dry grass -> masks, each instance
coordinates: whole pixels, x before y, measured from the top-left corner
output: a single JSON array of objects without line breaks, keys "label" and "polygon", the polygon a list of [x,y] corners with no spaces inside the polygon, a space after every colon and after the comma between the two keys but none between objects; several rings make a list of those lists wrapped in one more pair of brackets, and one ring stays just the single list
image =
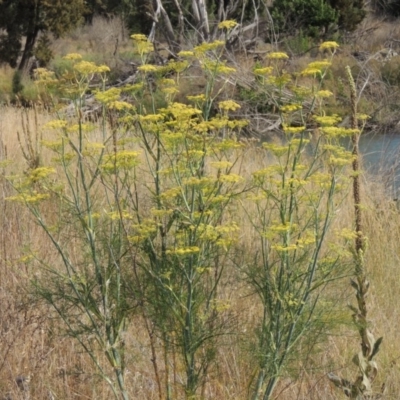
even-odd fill
[{"label": "dry grass", "polygon": [[[9,186],[2,178],[0,206],[2,210],[0,219],[1,227],[0,252],[1,261],[0,278],[0,377],[0,398],[10,392],[14,399],[23,398],[23,393],[16,384],[15,377],[22,375],[31,377],[30,390],[33,399],[48,399],[51,393],[58,399],[107,399],[112,397],[108,387],[97,375],[92,363],[75,342],[62,335],[62,327],[46,305],[37,303],[30,293],[30,282],[36,276],[40,276],[40,270],[35,262],[27,263],[24,259],[28,249],[33,249],[48,262],[55,264],[57,260],[41,230],[31,222],[29,215],[20,206],[3,200],[12,192]],[[392,201],[385,196],[382,189],[376,186],[372,187],[366,178],[364,185],[365,213],[365,224],[368,241],[367,266],[372,288],[369,299],[371,322],[375,336],[384,335],[384,343],[378,358],[380,370],[377,385],[386,384],[386,399],[396,399],[400,390],[398,379],[400,351],[397,345],[400,339],[400,309],[396,304],[400,294],[399,244],[400,240],[400,214]],[[218,352],[219,364],[211,373],[204,392],[204,399],[248,399],[248,384],[254,364],[246,343],[246,328],[259,319],[259,311],[246,286],[239,286],[233,272],[224,287],[224,296],[232,302],[232,310],[229,323],[238,334],[222,338]],[[325,374],[333,370],[352,379],[356,373],[351,360],[359,346],[356,331],[349,326],[344,326],[336,335],[318,344],[308,357],[294,362],[288,378],[282,380],[277,389],[277,398],[284,400],[329,399],[341,399],[341,394],[331,387]],[[151,351],[142,321],[139,316],[126,334],[127,358],[126,380],[131,398],[158,399],[157,388],[151,362]],[[26,165],[19,148],[16,131],[22,132],[21,111],[11,108],[1,108],[0,135],[3,161],[6,156],[15,161],[14,169],[25,169]],[[335,288],[335,294],[344,309],[346,301],[354,301],[346,279]],[[344,202],[337,218],[338,226],[348,224],[352,219],[352,209],[349,202]],[[250,152],[241,172],[245,175],[261,161]],[[45,114],[38,114],[38,129],[51,118]],[[180,370],[176,370],[177,382],[181,379]],[[29,116],[30,121],[34,121],[33,110]],[[181,398],[178,391],[174,399]],[[243,226],[243,237],[247,228]],[[351,312],[344,310],[344,315]]]},{"label": "dry grass", "polygon": [[388,20],[388,18],[381,18],[370,15],[361,23],[351,40],[352,40],[352,44],[355,50],[359,50],[368,51],[372,53],[388,47],[395,49],[397,51],[400,47],[399,39],[400,33],[400,28],[397,20]]}]

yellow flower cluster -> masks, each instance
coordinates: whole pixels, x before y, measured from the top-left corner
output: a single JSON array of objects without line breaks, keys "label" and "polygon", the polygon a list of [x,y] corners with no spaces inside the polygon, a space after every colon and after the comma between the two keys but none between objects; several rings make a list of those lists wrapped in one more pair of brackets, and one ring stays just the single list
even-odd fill
[{"label": "yellow flower cluster", "polygon": [[133,93],[141,90],[144,88],[144,84],[143,82],[139,82],[135,84],[128,84],[122,88],[122,91],[128,93]]},{"label": "yellow flower cluster", "polygon": [[135,47],[135,51],[142,57],[146,54],[151,53],[154,49],[154,44],[149,41],[145,35],[141,34],[135,34],[131,35],[132,40],[133,39]]},{"label": "yellow flower cluster", "polygon": [[146,35],[142,34],[132,34],[131,37],[135,42],[140,42],[147,41],[147,39]]},{"label": "yellow flower cluster", "polygon": [[257,75],[268,75],[273,73],[273,67],[261,67],[260,68],[256,68],[252,71]]},{"label": "yellow flower cluster", "polygon": [[167,254],[179,256],[191,255],[192,254],[198,253],[200,252],[200,248],[197,246],[192,246],[188,247],[184,247],[178,248],[171,250],[167,250],[166,253]]},{"label": "yellow flower cluster", "polygon": [[224,151],[242,148],[246,145],[240,142],[235,139],[225,139],[222,141],[220,141],[213,144],[213,150],[216,151]]},{"label": "yellow flower cluster", "polygon": [[268,232],[264,235],[269,236],[269,232],[278,233],[288,233],[288,232],[293,230],[296,226],[292,224],[286,223],[285,224],[281,224],[271,225],[268,230]]},{"label": "yellow flower cluster", "polygon": [[134,235],[129,236],[128,239],[131,243],[139,243],[149,238],[157,232],[158,225],[157,224],[153,219],[145,219],[139,224],[134,224],[132,225],[132,229],[137,233]]},{"label": "yellow flower cluster", "polygon": [[203,150],[193,149],[189,150],[188,150],[186,154],[188,160],[193,161],[197,160],[201,160],[204,157],[205,153]]},{"label": "yellow flower cluster", "polygon": [[276,173],[281,173],[281,166],[277,165],[272,165],[270,166],[254,172],[253,173],[252,175],[256,178],[258,177],[262,177],[274,175]]},{"label": "yellow flower cluster", "polygon": [[30,181],[32,182],[36,182],[38,181],[46,178],[50,175],[55,173],[57,171],[53,168],[51,167],[39,167],[37,168],[29,171],[29,175],[28,176]]},{"label": "yellow flower cluster", "polygon": [[139,115],[139,121],[142,123],[155,123],[163,120],[164,118],[165,117],[161,114],[147,114],[145,115]]},{"label": "yellow flower cluster", "polygon": [[189,65],[190,64],[186,61],[184,61],[170,60],[165,68],[169,70],[168,71],[172,72],[181,73],[187,69]]},{"label": "yellow flower cluster", "polygon": [[290,74],[286,73],[282,73],[281,75],[277,76],[268,76],[267,79],[267,83],[275,86],[281,88],[292,81],[292,77]]},{"label": "yellow flower cluster", "polygon": [[95,128],[96,127],[92,124],[86,123],[82,123],[78,124],[74,124],[67,126],[67,132],[71,133],[80,132],[90,132],[94,130]]},{"label": "yellow flower cluster", "polygon": [[346,150],[342,147],[337,145],[330,145],[328,144],[323,146],[324,149],[328,151],[330,155],[329,159],[329,163],[332,165],[337,166],[344,166],[349,164],[353,161],[354,157],[354,156],[351,152]]},{"label": "yellow flower cluster", "polygon": [[197,187],[204,187],[214,183],[214,181],[211,177],[207,177],[205,176],[200,178],[196,177],[192,176],[194,177],[191,177],[184,179],[182,183],[185,185]]},{"label": "yellow flower cluster", "polygon": [[350,158],[342,158],[332,155],[329,159],[329,163],[333,166],[343,167],[344,166],[349,165],[352,161],[352,159]]},{"label": "yellow flower cluster", "polygon": [[162,92],[168,96],[172,96],[178,93],[179,93],[179,89],[176,87],[165,87],[161,89]]},{"label": "yellow flower cluster", "polygon": [[21,203],[27,203],[31,204],[38,203],[42,201],[50,198],[50,195],[47,193],[38,193],[34,191],[34,192],[30,193],[22,192],[14,196],[8,197],[7,196],[6,200],[11,201],[13,201]]},{"label": "yellow flower cluster", "polygon": [[280,157],[287,153],[289,151],[289,147],[287,146],[283,146],[273,143],[266,143],[266,142],[262,144],[262,147],[267,150],[268,150],[275,155],[275,156]]},{"label": "yellow flower cluster", "polygon": [[138,158],[139,152],[130,150],[123,150],[116,153],[117,154],[112,154],[105,157],[102,167],[103,171],[113,173],[120,169],[129,169],[135,167],[138,163]]},{"label": "yellow flower cluster", "polygon": [[357,232],[348,228],[345,228],[340,231],[336,231],[336,234],[341,237],[347,240],[353,240],[357,238]]},{"label": "yellow flower cluster", "polygon": [[273,245],[272,244],[271,249],[277,250],[275,251],[280,252],[286,253],[284,252],[294,251],[298,249],[297,245],[293,244],[289,245],[285,245],[287,246],[281,245]]},{"label": "yellow flower cluster", "polygon": [[195,55],[193,51],[185,51],[183,50],[178,53],[179,58],[180,57],[185,58],[193,57]]},{"label": "yellow flower cluster", "polygon": [[227,101],[222,101],[218,103],[219,108],[222,110],[229,111],[229,110],[234,111],[242,107],[239,104],[231,100],[225,100]]},{"label": "yellow flower cluster", "polygon": [[302,109],[302,105],[300,104],[288,104],[280,107],[280,111],[283,113],[291,113],[296,111]]},{"label": "yellow flower cluster", "polygon": [[321,98],[327,98],[333,96],[333,93],[331,91],[327,90],[320,90],[316,93],[316,97]]},{"label": "yellow flower cluster", "polygon": [[200,94],[198,95],[189,95],[188,94],[187,99],[194,102],[203,102],[207,99],[206,98],[204,94]]},{"label": "yellow flower cluster", "polygon": [[57,83],[58,81],[55,77],[55,73],[52,71],[50,71],[45,68],[37,68],[34,73],[35,73],[35,82],[39,84],[51,85],[52,84]]},{"label": "yellow flower cluster", "polygon": [[139,65],[138,70],[145,73],[154,72],[158,71],[158,67],[152,64],[144,64],[140,66]]},{"label": "yellow flower cluster", "polygon": [[305,246],[307,246],[315,243],[316,241],[315,232],[314,232],[307,230],[302,235],[302,236],[297,239],[296,242],[299,247],[302,248]]},{"label": "yellow flower cluster", "polygon": [[[306,129],[306,127],[304,126],[294,127],[286,125],[288,124],[284,124],[282,125],[284,133],[292,134],[296,134],[304,132]],[[292,143],[293,145],[293,142]]]},{"label": "yellow flower cluster", "polygon": [[127,210],[121,210],[121,212],[119,211],[112,211],[107,213],[107,216],[112,220],[133,220],[134,218],[134,216]]},{"label": "yellow flower cluster", "polygon": [[183,189],[179,186],[172,188],[165,190],[162,194],[161,192],[160,198],[163,200],[168,200],[173,199],[181,194]]},{"label": "yellow flower cluster", "polygon": [[119,111],[128,110],[135,110],[135,107],[131,104],[127,102],[123,101],[113,101],[109,103],[109,107],[110,109],[114,109]]},{"label": "yellow flower cluster", "polygon": [[286,53],[282,52],[274,52],[267,54],[266,58],[271,59],[277,60],[282,59],[288,59],[289,57]]},{"label": "yellow flower cluster", "polygon": [[370,116],[366,114],[360,113],[357,114],[357,119],[361,121],[365,121],[370,118]]},{"label": "yellow flower cluster", "polygon": [[[218,195],[214,197],[211,198],[210,203],[215,205],[216,204],[227,203],[231,197],[228,193],[227,195]],[[209,210],[208,213],[211,213]]]},{"label": "yellow flower cluster", "polygon": [[97,66],[95,63],[87,61],[80,61],[80,62],[74,65],[74,70],[83,75],[89,75],[93,74],[109,72],[110,70],[109,66],[103,65]]},{"label": "yellow flower cluster", "polygon": [[59,151],[61,150],[63,145],[63,142],[60,138],[60,140],[56,140],[52,141],[48,140],[42,140],[41,143],[44,147],[48,148],[54,151]]},{"label": "yellow flower cluster", "polygon": [[339,46],[340,45],[336,42],[332,41],[327,41],[322,43],[319,48],[320,51],[328,50],[335,51]]},{"label": "yellow flower cluster", "polygon": [[78,61],[82,60],[82,55],[78,53],[70,53],[63,57],[64,60],[73,61]]},{"label": "yellow flower cluster", "polygon": [[230,224],[215,226],[208,224],[200,224],[197,228],[200,240],[205,241],[214,242],[218,246],[226,248],[232,244],[236,239],[236,234],[240,231],[239,227],[235,222],[231,222]]},{"label": "yellow flower cluster", "polygon": [[221,174],[218,178],[219,182],[228,183],[238,183],[244,180],[245,179],[241,176],[236,174]]},{"label": "yellow flower cluster", "polygon": [[67,127],[67,121],[63,120],[52,120],[44,125],[44,129],[49,129],[53,130],[64,129]]},{"label": "yellow flower cluster", "polygon": [[320,61],[315,61],[308,64],[308,67],[311,68],[315,68],[322,71],[323,70],[327,68],[333,64],[329,61],[327,60],[324,60]]},{"label": "yellow flower cluster", "polygon": [[221,75],[225,74],[227,75],[236,72],[236,69],[232,67],[227,66],[224,62],[218,60],[218,61],[207,59],[202,62],[202,68],[207,71],[212,73],[213,74],[221,74]]},{"label": "yellow flower cluster", "polygon": [[224,21],[223,21],[218,24],[218,28],[221,29],[225,29],[230,30],[237,26],[238,25],[236,21],[234,20],[226,20]]},{"label": "yellow flower cluster", "polygon": [[171,215],[174,211],[175,210],[169,209],[160,209],[152,208],[150,211],[153,216],[159,218],[160,218]]},{"label": "yellow flower cluster", "polygon": [[354,134],[360,133],[358,129],[353,129],[342,127],[326,126],[321,128],[321,131],[329,137],[333,138],[334,137],[340,137],[351,136]]},{"label": "yellow flower cluster", "polygon": [[121,93],[121,89],[117,88],[114,87],[104,91],[100,91],[95,94],[95,99],[100,102],[104,104],[106,104],[119,100]]},{"label": "yellow flower cluster", "polygon": [[330,188],[331,184],[331,180],[332,178],[330,174],[321,172],[315,172],[315,173],[311,175],[310,180],[311,181],[315,184],[320,187],[321,190],[328,189]]},{"label": "yellow flower cluster", "polygon": [[200,45],[193,48],[194,53],[197,57],[202,56],[206,53],[210,51],[213,51],[225,45],[224,41],[217,40],[209,43],[205,42]]},{"label": "yellow flower cluster", "polygon": [[227,169],[231,167],[232,167],[233,163],[229,161],[213,161],[215,162],[210,162],[210,166],[214,168],[221,169]]},{"label": "yellow flower cluster", "polygon": [[97,156],[102,153],[105,148],[105,146],[103,143],[95,142],[87,142],[84,150],[82,153],[84,156],[89,157],[93,157]]},{"label": "yellow flower cluster", "polygon": [[324,70],[326,70],[331,64],[331,62],[327,60],[323,60],[321,61],[317,61],[309,63],[307,67],[301,72],[301,75],[306,76],[311,75],[309,76],[314,76],[322,74]]},{"label": "yellow flower cluster", "polygon": [[313,67],[309,67],[308,65],[308,67],[304,69],[301,73],[301,75],[306,76],[314,76],[314,77],[321,74],[321,70],[319,68]]},{"label": "yellow flower cluster", "polygon": [[294,94],[301,98],[305,98],[312,95],[312,90],[308,87],[307,87],[299,85],[296,86],[291,88]]},{"label": "yellow flower cluster", "polygon": [[331,126],[335,125],[341,121],[341,117],[340,117],[336,114],[334,114],[330,116],[322,115],[324,116],[315,116],[314,119],[319,125],[324,126]]}]

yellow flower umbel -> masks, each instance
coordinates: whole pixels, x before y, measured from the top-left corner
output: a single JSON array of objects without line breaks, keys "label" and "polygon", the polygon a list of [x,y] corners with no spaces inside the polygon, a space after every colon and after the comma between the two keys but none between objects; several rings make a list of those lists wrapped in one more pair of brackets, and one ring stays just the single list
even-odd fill
[{"label": "yellow flower umbel", "polygon": [[320,90],[316,93],[316,97],[323,99],[324,98],[328,98],[333,96],[333,93],[331,91],[327,90]]},{"label": "yellow flower umbel", "polygon": [[332,63],[327,60],[322,60],[324,61],[318,61],[309,63],[307,67],[301,72],[301,75],[306,76],[308,75],[315,76],[323,73],[331,64]]},{"label": "yellow flower umbel", "polygon": [[82,55],[78,53],[70,53],[63,57],[64,60],[73,61],[75,62],[78,61],[82,60]]},{"label": "yellow flower umbel", "polygon": [[221,29],[223,29],[230,30],[234,28],[239,24],[234,20],[227,20],[223,21],[218,24],[218,28]]},{"label": "yellow flower umbel", "polygon": [[121,169],[127,170],[131,169],[136,166],[138,162],[137,158],[140,152],[129,150],[121,150],[114,154],[112,154],[106,157],[102,165],[103,172],[114,173]]},{"label": "yellow flower umbel", "polygon": [[280,107],[280,111],[283,113],[291,113],[302,109],[302,105],[300,104],[287,104]]},{"label": "yellow flower umbel", "polygon": [[138,68],[139,71],[146,73],[152,72],[156,72],[158,69],[158,67],[154,65],[150,64],[144,64],[139,67]]},{"label": "yellow flower umbel", "polygon": [[335,51],[338,47],[339,49],[339,44],[337,42],[331,41],[327,41],[322,43],[319,48],[320,51],[328,50]]},{"label": "yellow flower umbel", "polygon": [[193,52],[194,50],[194,54],[198,57],[205,55],[207,52],[214,51],[224,46],[225,42],[220,40],[216,40],[216,41],[208,43],[205,42],[198,46],[194,47]]},{"label": "yellow flower umbel", "polygon": [[258,67],[260,68],[256,68],[253,70],[254,74],[262,76],[267,75],[269,75],[273,73],[273,67]]},{"label": "yellow flower umbel", "polygon": [[222,101],[218,103],[218,105],[221,110],[228,111],[235,111],[241,107],[240,105],[232,100],[225,100],[227,101]]},{"label": "yellow flower umbel", "polygon": [[106,65],[97,66],[95,63],[86,61],[80,61],[80,62],[74,65],[74,69],[78,72],[83,75],[92,75],[92,74],[108,72],[110,71],[109,67],[105,66]]},{"label": "yellow flower umbel", "polygon": [[266,58],[268,59],[279,60],[288,59],[289,57],[286,53],[282,52],[273,52],[268,54],[267,54]]},{"label": "yellow flower umbel", "polygon": [[135,52],[140,55],[142,62],[144,62],[145,58],[145,56],[154,50],[154,45],[148,39],[145,35],[141,34],[135,34],[131,35],[131,39],[132,38],[134,42]]},{"label": "yellow flower umbel", "polygon": [[287,124],[283,124],[283,130],[285,133],[292,134],[296,134],[304,132],[306,129],[306,127],[304,126],[295,127],[286,125]]}]

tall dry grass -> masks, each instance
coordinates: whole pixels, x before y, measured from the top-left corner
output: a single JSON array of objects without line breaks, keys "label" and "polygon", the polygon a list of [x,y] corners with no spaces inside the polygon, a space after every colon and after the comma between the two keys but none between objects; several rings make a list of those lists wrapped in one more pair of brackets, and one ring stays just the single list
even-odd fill
[{"label": "tall dry grass", "polygon": [[[26,393],[17,386],[16,378],[21,376],[30,377],[29,392],[32,399],[107,399],[111,397],[110,390],[97,374],[93,364],[72,339],[63,336],[62,326],[46,305],[40,303],[30,294],[31,280],[42,273],[36,263],[26,256],[33,251],[48,263],[57,264],[57,259],[42,231],[34,224],[22,206],[4,200],[13,192],[3,176],[1,180],[0,247],[0,398],[23,399]],[[400,392],[399,373],[400,308],[396,300],[400,297],[399,245],[400,241],[400,211],[378,184],[371,184],[367,175],[363,177],[365,231],[368,241],[366,264],[372,287],[369,299],[371,320],[376,334],[384,336],[384,343],[378,357],[379,371],[378,386],[385,385],[385,399],[397,399]],[[224,297],[232,303],[229,323],[236,334],[222,337],[218,353],[220,362],[210,376],[203,392],[204,399],[247,399],[249,391],[248,384],[254,362],[245,340],[247,330],[260,316],[248,287],[240,283],[233,271],[224,284]],[[331,371],[350,378],[357,372],[351,361],[354,351],[359,346],[357,332],[350,323],[345,323],[334,335],[316,345],[306,358],[293,362],[286,378],[279,383],[276,398],[284,400],[341,399],[341,394],[333,388],[325,375]],[[157,399],[158,395],[151,362],[152,354],[142,320],[138,317],[124,338],[126,344],[127,388],[132,398],[145,399]],[[24,111],[13,108],[0,108],[1,163],[7,158],[13,160],[12,169],[23,170],[27,167],[20,147],[25,143],[17,140],[17,132],[23,133]],[[348,284],[348,278],[344,278],[331,289],[342,310],[344,322],[350,321],[350,310],[346,310],[346,303],[352,301],[353,294]],[[353,209],[350,199],[341,204],[333,231],[347,225],[353,220]],[[37,127],[34,126],[34,110],[27,115],[34,135],[51,117],[42,112],[37,115]],[[249,152],[241,173],[248,173],[263,161],[254,156],[254,152]],[[237,209],[243,222],[242,237],[246,237],[249,229]],[[254,249],[256,244],[244,241],[244,245]],[[156,340],[156,350],[161,352],[160,343]],[[181,371],[177,370],[176,379],[179,383]],[[48,155],[44,153],[40,155],[44,161]],[[173,399],[180,398],[177,391]]]}]

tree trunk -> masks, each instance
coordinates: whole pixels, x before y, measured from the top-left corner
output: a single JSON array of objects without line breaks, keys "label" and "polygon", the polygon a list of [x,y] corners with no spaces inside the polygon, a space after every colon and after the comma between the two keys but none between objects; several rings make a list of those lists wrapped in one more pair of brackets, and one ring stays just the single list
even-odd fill
[{"label": "tree trunk", "polygon": [[152,29],[149,35],[149,40],[153,42],[154,41],[157,24],[159,23],[159,17],[161,16],[163,20],[164,24],[164,30],[163,34],[167,41],[169,49],[173,57],[176,57],[177,53],[181,50],[180,43],[176,39],[173,27],[167,12],[164,8],[161,0],[156,0],[157,8],[153,15],[152,14],[153,24]]},{"label": "tree trunk", "polygon": [[32,55],[35,43],[39,32],[39,28],[38,27],[34,27],[33,29],[28,32],[22,56],[18,67],[18,71],[23,72],[24,72],[29,60]]},{"label": "tree trunk", "polygon": [[200,42],[206,41],[206,42],[210,39],[210,34],[208,16],[206,5],[204,0],[192,0],[192,9],[194,18],[195,18],[198,31],[200,38]]}]

